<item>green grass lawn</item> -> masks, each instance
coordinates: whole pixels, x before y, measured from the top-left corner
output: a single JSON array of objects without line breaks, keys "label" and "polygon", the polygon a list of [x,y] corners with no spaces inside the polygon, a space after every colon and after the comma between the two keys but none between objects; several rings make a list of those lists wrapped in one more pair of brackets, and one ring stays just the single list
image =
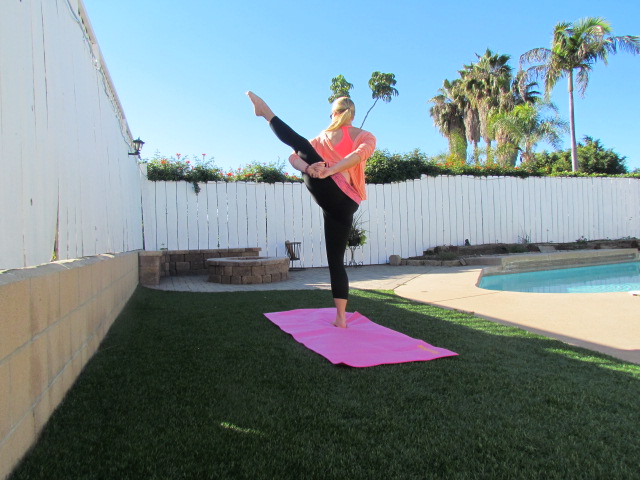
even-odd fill
[{"label": "green grass lawn", "polygon": [[359,369],[334,365],[301,345],[261,315],[265,312],[329,306],[328,291],[224,293],[176,293],[139,288],[45,429],[40,440],[13,475],[12,479],[171,479],[192,478],[303,479],[542,478],[640,478],[640,367],[519,330],[462,314],[404,300],[390,292],[353,290],[349,311],[359,311],[377,323],[459,353],[459,357]]}]

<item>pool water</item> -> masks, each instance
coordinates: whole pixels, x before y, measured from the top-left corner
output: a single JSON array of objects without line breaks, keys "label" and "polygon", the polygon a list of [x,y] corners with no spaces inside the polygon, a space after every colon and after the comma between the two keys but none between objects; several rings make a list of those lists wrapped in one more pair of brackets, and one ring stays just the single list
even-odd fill
[{"label": "pool water", "polygon": [[624,292],[640,290],[640,262],[630,262],[628,263],[539,271],[487,276],[483,276],[478,286],[484,289],[506,291],[544,293],[591,293]]}]

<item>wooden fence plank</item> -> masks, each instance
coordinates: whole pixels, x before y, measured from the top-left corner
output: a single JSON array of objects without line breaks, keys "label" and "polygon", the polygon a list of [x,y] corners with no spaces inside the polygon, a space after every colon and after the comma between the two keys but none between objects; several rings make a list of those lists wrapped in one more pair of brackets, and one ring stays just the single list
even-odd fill
[{"label": "wooden fence plank", "polygon": [[277,242],[275,241],[276,232],[280,227],[279,223],[281,219],[282,214],[277,212],[277,208],[279,209],[280,205],[276,205],[275,192],[275,184],[265,185],[265,205],[266,227],[266,233],[268,240],[268,248],[260,252],[271,257],[277,256]]},{"label": "wooden fence plank", "polygon": [[246,198],[246,204],[247,238],[246,243],[248,247],[259,246],[258,239],[258,232],[257,234],[258,227],[257,222],[259,205],[256,196],[257,189],[260,184],[258,183],[247,183]]},{"label": "wooden fence plank", "polygon": [[213,182],[206,182],[202,187],[201,195],[203,195],[203,203],[206,203],[206,210],[207,214],[206,219],[206,233],[205,231],[207,249],[215,249],[219,247],[218,238],[218,226],[217,195],[216,196],[217,183]]},{"label": "wooden fence plank", "polygon": [[255,214],[255,246],[260,247],[261,249],[261,255],[266,256],[268,245],[266,213],[266,188],[267,184],[263,183],[259,183],[254,186]]}]

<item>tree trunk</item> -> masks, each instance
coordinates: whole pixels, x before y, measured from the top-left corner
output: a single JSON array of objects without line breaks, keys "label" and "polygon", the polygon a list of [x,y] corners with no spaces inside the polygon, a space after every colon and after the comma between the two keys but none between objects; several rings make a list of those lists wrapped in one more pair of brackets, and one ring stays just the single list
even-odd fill
[{"label": "tree trunk", "polygon": [[467,157],[467,145],[468,145],[464,130],[456,130],[451,132],[448,138],[449,149],[449,153],[454,156],[466,161]]},{"label": "tree trunk", "polygon": [[578,165],[577,148],[575,130],[574,102],[573,93],[573,71],[570,69],[568,77],[568,86],[569,98],[570,106],[569,104],[570,122],[571,150],[572,164],[572,171],[577,173],[578,169]]},{"label": "tree trunk", "polygon": [[360,127],[362,129],[363,126],[368,116],[371,111],[375,106],[378,100],[379,99],[375,99],[375,100],[372,106],[367,112]]}]

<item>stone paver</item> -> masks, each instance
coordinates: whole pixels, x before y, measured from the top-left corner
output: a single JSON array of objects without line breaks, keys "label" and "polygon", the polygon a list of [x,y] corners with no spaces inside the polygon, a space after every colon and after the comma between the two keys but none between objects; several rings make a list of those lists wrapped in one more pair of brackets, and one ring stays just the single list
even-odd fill
[{"label": "stone paver", "polygon": [[[228,285],[207,282],[207,276],[178,276],[161,278],[160,284],[149,288],[172,291],[217,292],[287,290],[330,289],[328,268],[310,268],[303,270],[295,270],[289,271],[289,279],[278,283],[246,285]],[[385,265],[372,265],[374,266],[351,267],[347,269],[351,287],[358,289],[394,290],[398,287],[427,272],[427,267],[396,267]]]}]

